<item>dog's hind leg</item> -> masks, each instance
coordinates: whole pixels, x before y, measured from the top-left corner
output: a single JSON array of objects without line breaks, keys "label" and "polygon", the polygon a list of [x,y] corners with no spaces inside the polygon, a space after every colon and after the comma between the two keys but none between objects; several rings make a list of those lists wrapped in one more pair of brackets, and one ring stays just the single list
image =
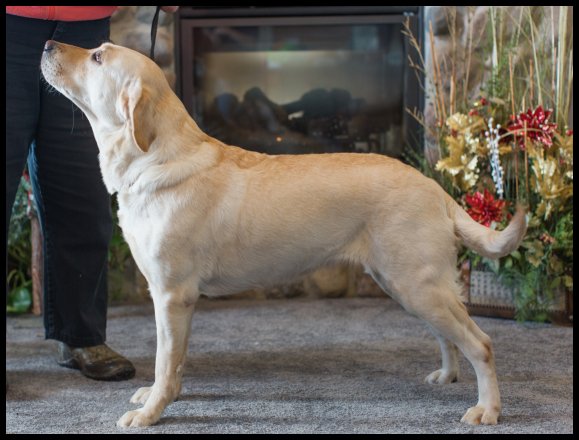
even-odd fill
[{"label": "dog's hind leg", "polygon": [[451,347],[454,343],[471,363],[476,373],[479,394],[478,403],[466,412],[460,421],[471,424],[496,424],[501,410],[501,404],[491,339],[476,324],[469,316],[465,307],[460,300],[457,294],[460,288],[455,281],[448,281],[454,278],[452,274],[438,273],[428,270],[434,276],[422,277],[418,274],[411,280],[406,279],[398,285],[410,293],[406,295],[396,295],[400,302],[409,312],[425,320],[443,340],[443,360],[445,355],[444,350],[449,349],[447,364],[451,366],[454,362]]},{"label": "dog's hind leg", "polygon": [[431,384],[446,384],[457,381],[458,377],[458,350],[455,344],[454,344],[444,337],[437,331],[431,327],[431,330],[439,342],[442,358],[442,368],[431,373],[426,377],[425,381]]},{"label": "dog's hind leg", "polygon": [[[442,357],[442,368],[433,372],[426,377],[425,381],[432,384],[446,384],[457,381],[458,377],[459,365],[458,367],[457,347],[451,342],[443,336],[431,326],[429,326],[439,343]],[[370,274],[375,281],[381,288],[384,292],[393,296],[392,288],[389,284],[385,276],[381,276],[380,272],[366,267],[366,271]]]},{"label": "dog's hind leg", "polygon": [[185,360],[193,310],[198,295],[187,294],[187,300],[183,300],[184,294],[175,292],[158,292],[151,288],[151,293],[154,301],[157,332],[157,347],[155,371],[155,382],[152,387],[139,389],[130,401],[146,403],[143,408],[125,413],[116,424],[122,427],[136,427],[152,425],[158,421],[167,405],[177,398],[181,389],[181,382]]}]

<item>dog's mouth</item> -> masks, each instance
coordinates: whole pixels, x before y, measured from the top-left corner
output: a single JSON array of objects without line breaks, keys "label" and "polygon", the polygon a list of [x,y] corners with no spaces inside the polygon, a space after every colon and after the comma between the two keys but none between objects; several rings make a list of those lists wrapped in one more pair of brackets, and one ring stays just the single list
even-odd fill
[{"label": "dog's mouth", "polygon": [[86,107],[76,96],[70,89],[65,80],[65,71],[61,59],[62,52],[58,46],[55,46],[47,50],[45,45],[45,49],[42,55],[40,65],[43,78],[50,87],[59,92],[72,102],[83,111],[85,111]]},{"label": "dog's mouth", "polygon": [[41,60],[41,71],[44,78],[48,84],[71,100],[76,103],[74,96],[70,91],[65,82],[65,70],[62,61],[63,51],[61,46],[56,41],[48,40],[45,45]]},{"label": "dog's mouth", "polygon": [[42,55],[41,60],[41,69],[42,75],[47,83],[54,88],[69,97],[69,95],[63,90],[62,83],[62,66],[58,60],[56,54],[55,50],[49,51],[45,50]]}]

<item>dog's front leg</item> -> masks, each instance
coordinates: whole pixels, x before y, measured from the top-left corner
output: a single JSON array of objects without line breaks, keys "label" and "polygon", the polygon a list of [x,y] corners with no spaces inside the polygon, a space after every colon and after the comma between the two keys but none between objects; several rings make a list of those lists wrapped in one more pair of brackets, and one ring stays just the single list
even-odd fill
[{"label": "dog's front leg", "polygon": [[145,403],[143,408],[125,413],[116,424],[121,427],[138,427],[152,425],[159,420],[166,406],[177,398],[181,389],[181,383],[193,310],[197,295],[186,295],[194,299],[183,300],[183,295],[164,292],[160,294],[151,290],[155,307],[155,314],[157,329],[157,348],[155,372],[155,382],[152,387],[142,388],[137,391],[130,401],[135,402]]}]

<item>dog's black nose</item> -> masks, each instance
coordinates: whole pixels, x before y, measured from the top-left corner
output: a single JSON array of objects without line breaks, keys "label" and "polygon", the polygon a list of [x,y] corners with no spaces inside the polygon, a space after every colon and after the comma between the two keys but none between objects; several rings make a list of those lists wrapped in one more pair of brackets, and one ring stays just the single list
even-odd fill
[{"label": "dog's black nose", "polygon": [[56,46],[57,43],[56,42],[52,40],[48,40],[45,44],[44,49],[44,51],[49,51],[53,50]]}]

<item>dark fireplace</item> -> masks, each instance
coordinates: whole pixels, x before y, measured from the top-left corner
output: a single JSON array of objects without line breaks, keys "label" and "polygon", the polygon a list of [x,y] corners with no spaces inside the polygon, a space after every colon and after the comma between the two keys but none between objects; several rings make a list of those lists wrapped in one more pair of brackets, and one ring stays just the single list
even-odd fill
[{"label": "dark fireplace", "polygon": [[188,110],[203,130],[226,143],[240,146],[251,150],[270,153],[374,152],[400,157],[404,147],[420,148],[422,143],[418,125],[405,109],[422,108],[423,95],[416,74],[408,65],[409,45],[402,33],[404,20],[408,17],[413,34],[420,36],[423,11],[418,7],[363,6],[357,7],[301,7],[180,7],[176,28],[178,49],[178,92]]}]

